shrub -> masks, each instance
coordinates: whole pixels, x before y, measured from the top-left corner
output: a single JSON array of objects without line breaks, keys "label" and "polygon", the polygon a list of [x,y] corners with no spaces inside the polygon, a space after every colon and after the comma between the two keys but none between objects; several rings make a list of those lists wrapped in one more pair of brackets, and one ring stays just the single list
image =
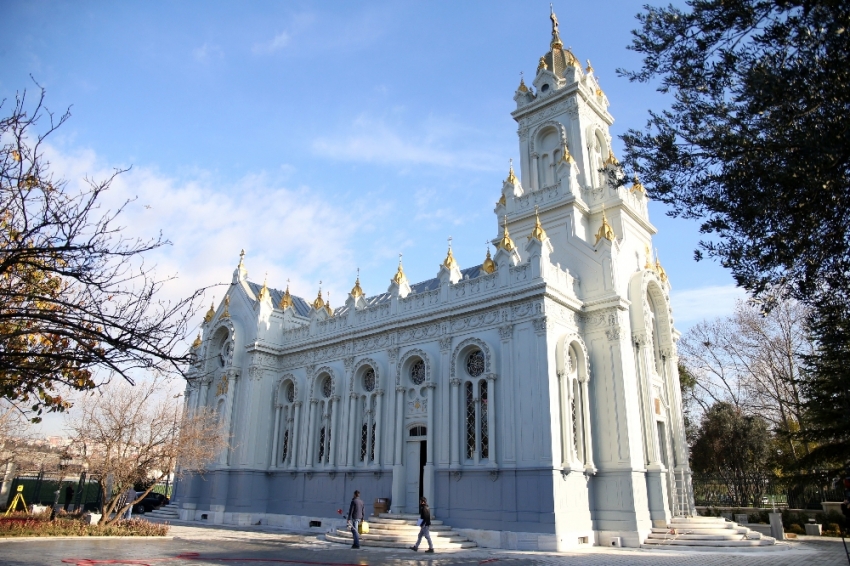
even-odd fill
[{"label": "shrub", "polygon": [[824,530],[831,533],[840,533],[840,528],[839,524],[832,522],[828,523],[824,526]]},{"label": "shrub", "polygon": [[108,526],[90,525],[83,523],[80,518],[69,515],[50,521],[49,514],[34,516],[20,516],[0,517],[0,537],[80,536],[166,536],[170,525],[153,523],[142,519],[135,519],[120,521]]},{"label": "shrub", "polygon": [[750,514],[748,517],[748,521],[751,523],[769,523],[769,511],[765,510],[762,510],[755,513]]},{"label": "shrub", "polygon": [[795,534],[803,534],[805,531],[803,527],[799,524],[795,523],[792,523],[788,529],[787,527],[787,532],[789,532]]}]

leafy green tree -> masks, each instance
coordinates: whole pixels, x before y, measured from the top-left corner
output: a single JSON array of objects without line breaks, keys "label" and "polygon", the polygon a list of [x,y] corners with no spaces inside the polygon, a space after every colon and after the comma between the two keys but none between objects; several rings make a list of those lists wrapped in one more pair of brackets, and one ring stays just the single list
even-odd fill
[{"label": "leafy green tree", "polygon": [[850,319],[843,305],[821,304],[810,321],[810,333],[818,348],[813,354],[804,356],[804,373],[802,379],[802,389],[806,397],[807,425],[798,432],[798,437],[816,446],[803,461],[803,465],[850,469],[850,365]]},{"label": "leafy green tree", "polygon": [[626,168],[638,174],[652,197],[670,205],[672,215],[702,220],[701,231],[708,235],[695,253],[719,259],[730,270],[738,284],[763,299],[790,294],[810,303],[813,297],[845,297],[850,284],[850,129],[846,118],[850,109],[850,2],[823,0],[688,0],[687,9],[644,7],[630,48],[643,55],[643,66],[637,71],[619,71],[632,81],[657,82],[661,92],[673,95],[669,110],[651,112],[646,131],[629,130],[624,136]]},{"label": "leafy green tree", "polygon": [[696,439],[697,427],[694,420],[695,390],[697,386],[697,379],[691,372],[686,365],[681,362],[678,365],[678,369],[683,410],[683,415],[686,439],[689,445],[692,445]]},{"label": "leafy green tree", "polygon": [[747,415],[730,403],[718,402],[711,406],[702,418],[695,442],[691,448],[691,465],[694,472],[707,473],[716,473],[733,477],[755,472],[765,472],[770,470],[772,455],[770,449],[772,438],[766,421],[759,416]]}]

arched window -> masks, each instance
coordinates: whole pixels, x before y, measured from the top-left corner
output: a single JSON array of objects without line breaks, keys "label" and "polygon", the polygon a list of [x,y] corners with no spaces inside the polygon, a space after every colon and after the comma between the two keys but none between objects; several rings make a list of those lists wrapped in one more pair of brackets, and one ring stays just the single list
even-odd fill
[{"label": "arched window", "polygon": [[592,461],[589,440],[589,408],[587,398],[587,373],[585,356],[583,348],[576,342],[567,344],[563,372],[559,373],[559,398],[560,396],[562,465],[566,467],[573,465],[590,465]]},{"label": "arched window", "polygon": [[273,447],[271,460],[274,466],[289,467],[294,466],[293,433],[295,422],[295,412],[296,390],[294,382],[290,379],[285,379],[278,390],[277,395],[277,414],[275,420],[278,427],[274,437],[277,442],[277,446]]},{"label": "arched window", "polygon": [[360,462],[365,464],[374,463],[375,459],[376,429],[376,399],[374,395],[371,395],[362,397],[363,416],[360,439]]},{"label": "arched window", "polygon": [[488,459],[489,455],[488,402],[488,384],[486,379],[481,379],[485,371],[485,360],[483,352],[479,348],[467,353],[464,366],[465,366],[467,377],[464,384],[465,420],[465,434],[466,458],[477,462],[482,459]]},{"label": "arched window", "polygon": [[[359,447],[355,456],[356,462],[363,466],[376,462],[377,445],[379,441],[378,420],[378,403],[377,398],[380,393],[377,370],[371,365],[366,365],[356,372],[355,384],[359,384],[361,395],[352,408],[360,417],[359,426],[350,438],[352,443],[356,442]],[[359,435],[359,442],[356,441]]]}]

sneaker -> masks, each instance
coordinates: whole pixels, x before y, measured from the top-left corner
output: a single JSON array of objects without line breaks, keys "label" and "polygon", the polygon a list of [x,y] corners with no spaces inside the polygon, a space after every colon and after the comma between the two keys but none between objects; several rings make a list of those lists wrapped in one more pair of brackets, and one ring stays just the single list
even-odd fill
[{"label": "sneaker", "polygon": [[428,553],[435,553],[434,548],[429,548],[429,549],[424,552]]},{"label": "sneaker", "polygon": [[418,551],[418,548],[414,546],[410,546],[412,547],[408,547],[415,552]]}]

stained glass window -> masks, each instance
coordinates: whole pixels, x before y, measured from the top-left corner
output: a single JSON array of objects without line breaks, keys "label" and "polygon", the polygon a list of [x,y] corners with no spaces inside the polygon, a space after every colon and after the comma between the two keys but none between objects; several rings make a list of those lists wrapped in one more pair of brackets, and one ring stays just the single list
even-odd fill
[{"label": "stained glass window", "polygon": [[371,439],[370,453],[369,460],[374,462],[375,458],[376,436],[376,424],[373,422],[371,426],[371,435],[370,441]]},{"label": "stained glass window", "polygon": [[417,385],[421,385],[425,380],[425,368],[424,361],[420,359],[413,363],[410,369],[410,376],[413,383]]},{"label": "stained glass window", "polygon": [[474,454],[476,441],[475,426],[475,405],[473,389],[473,384],[470,382],[466,382],[465,386],[466,408],[466,457],[472,459]]},{"label": "stained glass window", "polygon": [[281,461],[286,462],[289,451],[289,429],[284,432],[283,440],[282,455]]},{"label": "stained glass window", "polygon": [[368,449],[368,424],[363,422],[361,433],[361,439],[360,462],[365,461]]},{"label": "stained glass window", "polygon": [[375,371],[371,368],[366,371],[363,378],[364,388],[366,391],[370,392],[374,390],[376,385],[376,380]]},{"label": "stained glass window", "polygon": [[481,409],[480,413],[481,445],[481,458],[488,458],[489,454],[489,441],[488,418],[488,383],[485,381],[481,381],[479,385],[480,391],[480,397]]},{"label": "stained glass window", "polygon": [[327,430],[323,426],[320,431],[319,440],[319,453],[318,458],[320,464],[324,461],[325,449],[325,431]]},{"label": "stained glass window", "polygon": [[473,377],[477,377],[483,374],[485,369],[485,361],[483,353],[479,350],[476,350],[468,355],[466,361],[466,368],[469,375]]},{"label": "stained glass window", "polygon": [[287,385],[286,390],[286,398],[289,403],[290,403],[294,402],[295,396],[294,384],[290,381]]}]

